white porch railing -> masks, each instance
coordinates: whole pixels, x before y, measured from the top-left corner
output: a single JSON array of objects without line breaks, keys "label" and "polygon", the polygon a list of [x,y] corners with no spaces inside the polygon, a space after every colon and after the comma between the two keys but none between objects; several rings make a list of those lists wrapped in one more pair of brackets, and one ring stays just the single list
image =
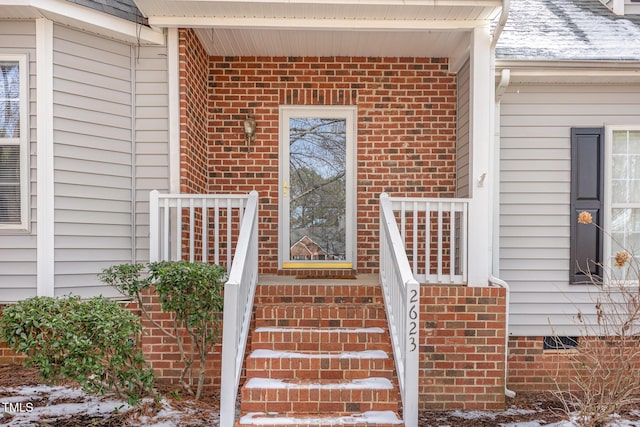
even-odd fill
[{"label": "white porch railing", "polygon": [[380,281],[382,286],[387,315],[403,406],[404,426],[409,427],[418,427],[418,379],[420,291],[418,282],[413,277],[393,211],[391,201],[388,195],[384,193],[380,196]]},{"label": "white porch railing", "polygon": [[154,189],[150,194],[150,261],[173,260],[185,260],[218,264],[223,266],[229,271],[231,264],[235,241],[238,237],[239,229],[249,197],[245,194],[161,194]]},{"label": "white porch railing", "polygon": [[380,197],[380,275],[402,399],[405,426],[416,427],[418,422],[418,381],[420,290],[420,283],[464,284],[467,280],[468,199],[443,199],[391,198],[384,192]]},{"label": "white porch railing", "polygon": [[412,198],[388,197],[395,215],[399,223],[400,232],[406,253],[412,268],[413,275],[420,283],[467,284],[467,271],[468,199]]},{"label": "white porch railing", "polygon": [[258,278],[258,194],[253,190],[250,194],[241,226],[237,245],[230,271],[228,280],[225,285],[224,298],[221,382],[220,427],[233,427],[235,420],[236,400],[252,314],[254,297]]},{"label": "white porch railing", "polygon": [[224,309],[223,316],[220,427],[234,427],[236,400],[253,307],[253,301],[258,278],[258,193],[254,191],[246,195],[161,194],[154,190],[150,195],[150,261],[187,259],[193,262],[213,262],[227,267],[228,277],[224,290]]}]

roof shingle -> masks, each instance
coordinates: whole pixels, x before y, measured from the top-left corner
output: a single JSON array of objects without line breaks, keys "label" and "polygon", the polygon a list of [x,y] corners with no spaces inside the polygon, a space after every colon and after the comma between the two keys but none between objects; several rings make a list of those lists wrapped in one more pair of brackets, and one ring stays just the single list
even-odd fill
[{"label": "roof shingle", "polygon": [[508,21],[496,47],[496,56],[500,59],[549,60],[599,60],[632,61],[640,60],[640,17],[636,15],[616,16],[598,0],[514,0],[511,5]]},{"label": "roof shingle", "polygon": [[146,20],[142,15],[133,0],[67,0],[67,1],[109,14],[130,21],[142,24],[147,24]]}]

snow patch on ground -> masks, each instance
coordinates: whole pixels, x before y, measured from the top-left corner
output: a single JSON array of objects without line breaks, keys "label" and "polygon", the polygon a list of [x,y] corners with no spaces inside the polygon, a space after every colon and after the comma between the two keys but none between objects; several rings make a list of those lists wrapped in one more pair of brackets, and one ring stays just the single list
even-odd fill
[{"label": "snow patch on ground", "polygon": [[[108,395],[104,396],[95,396],[87,394],[79,388],[56,386],[39,385],[5,388],[0,388],[0,426],[15,427],[30,427],[49,422],[59,422],[68,419],[73,416],[85,416],[93,418],[107,418],[116,414],[122,414],[132,410],[131,417],[127,417],[127,425],[134,427],[173,427],[187,424],[185,420],[189,420],[189,425],[193,425],[193,418],[202,419],[202,426],[218,426],[218,413],[208,414],[205,420],[195,409],[186,408],[174,409],[170,402],[164,399],[160,401],[160,409],[152,415],[140,415],[129,405],[123,400]],[[141,405],[154,406],[153,399],[147,398],[142,401]],[[10,416],[3,418],[3,413]]]},{"label": "snow patch on ground", "polygon": [[[128,404],[121,400],[88,395],[78,388],[73,388],[57,386],[38,385],[40,386],[26,386],[7,389],[0,389],[0,394],[9,396],[0,398],[2,405],[0,411],[4,411],[13,416],[8,426],[33,426],[37,421],[49,418],[58,419],[63,419],[73,415],[107,416],[119,411],[126,411],[132,408]],[[22,403],[22,405],[4,405],[4,403]]]}]

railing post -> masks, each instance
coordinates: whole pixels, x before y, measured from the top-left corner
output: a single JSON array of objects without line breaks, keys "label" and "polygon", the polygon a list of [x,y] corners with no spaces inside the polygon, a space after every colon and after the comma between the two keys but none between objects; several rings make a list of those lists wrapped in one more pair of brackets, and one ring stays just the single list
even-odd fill
[{"label": "railing post", "polygon": [[238,334],[236,317],[238,308],[238,293],[239,283],[225,283],[224,296],[223,327],[222,348],[222,362],[221,383],[220,408],[220,427],[233,427],[235,420],[236,384],[235,383],[235,361],[238,344],[237,339]]},{"label": "railing post", "polygon": [[159,255],[159,192],[156,190],[151,190],[149,197],[149,211],[150,215],[149,220],[149,258],[150,262],[157,262]]},{"label": "railing post", "polygon": [[420,345],[418,332],[420,323],[419,315],[420,307],[420,284],[414,279],[410,279],[406,284],[406,330],[406,348],[404,389],[405,395],[405,399],[403,403],[403,415],[405,427],[418,427],[419,376],[419,349]]}]

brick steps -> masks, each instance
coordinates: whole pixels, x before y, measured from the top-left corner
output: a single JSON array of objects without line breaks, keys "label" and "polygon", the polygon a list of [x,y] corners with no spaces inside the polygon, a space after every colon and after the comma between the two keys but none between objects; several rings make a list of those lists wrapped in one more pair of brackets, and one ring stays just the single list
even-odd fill
[{"label": "brick steps", "polygon": [[271,412],[276,411],[280,413],[322,413],[346,415],[350,414],[376,410],[387,410],[396,411],[398,406],[397,401],[393,401],[394,394],[393,385],[388,378],[368,378],[345,380],[321,379],[293,379],[251,378],[243,387],[241,396],[243,410],[250,412]]},{"label": "brick steps", "polygon": [[365,304],[324,303],[316,304],[281,304],[267,304],[256,307],[256,327],[286,327],[341,328],[369,328],[374,327],[387,328],[384,306],[380,304],[369,303]]},{"label": "brick steps", "polygon": [[287,342],[294,344],[289,350],[294,351],[350,352],[366,350],[382,350],[387,351],[391,350],[388,336],[383,328],[378,327],[360,328],[293,328],[259,327],[252,334],[252,349],[276,349],[280,343]]},{"label": "brick steps", "polygon": [[255,328],[252,332],[250,353],[245,362],[246,381],[241,390],[241,418],[236,425],[306,425],[389,426],[403,423],[397,415],[400,401],[385,312],[378,284],[352,286],[298,285],[261,285],[256,293]]},{"label": "brick steps", "polygon": [[377,377],[394,378],[395,372],[394,360],[387,353],[382,351],[370,351],[347,353],[323,354],[312,355],[308,353],[284,352],[265,349],[259,349],[252,352],[246,360],[245,365],[247,378],[260,377],[266,372],[270,373],[270,378],[280,379],[295,378],[322,379],[320,378],[344,379],[367,378],[373,371]]}]

